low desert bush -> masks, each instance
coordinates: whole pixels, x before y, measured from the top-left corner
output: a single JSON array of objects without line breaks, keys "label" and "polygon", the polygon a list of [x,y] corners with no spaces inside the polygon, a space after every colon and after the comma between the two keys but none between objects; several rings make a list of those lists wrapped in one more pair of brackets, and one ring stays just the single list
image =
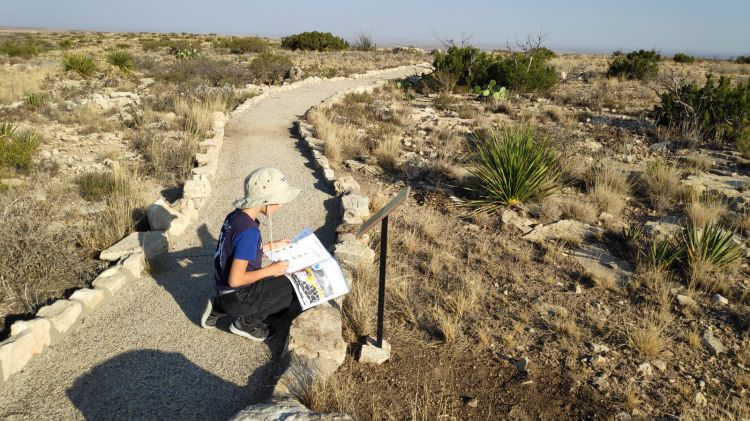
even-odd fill
[{"label": "low desert bush", "polygon": [[10,123],[0,123],[0,173],[10,170],[25,173],[29,171],[32,164],[31,159],[41,141],[41,136],[36,132],[32,130],[17,130],[16,126]]},{"label": "low desert bush", "polygon": [[750,64],[750,56],[738,56],[735,60],[736,63],[741,64]]},{"label": "low desert bush", "polygon": [[331,51],[345,50],[349,47],[348,43],[343,39],[328,32],[311,31],[292,35],[282,38],[281,44],[283,48],[294,50]]},{"label": "low desert bush", "polygon": [[360,32],[357,36],[352,46],[355,50],[364,51],[372,51],[376,49],[376,45],[372,38],[371,34],[364,32]]},{"label": "low desert bush", "polygon": [[491,80],[496,80],[499,86],[507,87],[513,91],[528,93],[546,94],[552,91],[559,81],[558,71],[546,61],[553,56],[551,52],[545,48],[540,48],[521,52],[514,52],[508,57],[492,62],[487,69],[487,77]]},{"label": "low desert bush", "polygon": [[129,74],[133,72],[135,67],[134,64],[134,59],[132,53],[125,51],[119,50],[121,51],[114,51],[110,52],[107,56],[107,61],[112,67],[121,72],[125,74]]},{"label": "low desert bush", "polygon": [[739,140],[748,126],[750,117],[750,80],[733,85],[728,77],[721,76],[717,82],[712,75],[708,75],[704,86],[700,87],[695,83],[672,87],[660,95],[660,103],[654,108],[658,123],[678,130],[682,134],[686,134],[698,132],[699,136],[720,141],[725,139],[734,140]]},{"label": "low desert bush", "polygon": [[691,64],[695,62],[695,58],[694,56],[683,53],[675,53],[673,57],[673,61],[678,63]]},{"label": "low desert bush", "polygon": [[478,179],[480,198],[471,202],[483,210],[495,211],[504,206],[520,204],[544,197],[555,189],[561,173],[557,155],[546,138],[537,139],[532,128],[511,128],[500,131],[490,132],[487,138],[479,139],[474,165],[470,172]]},{"label": "low desert bush", "polygon": [[170,137],[144,130],[134,142],[136,148],[143,156],[146,162],[146,171],[154,176],[161,182],[168,185],[173,185],[189,178],[198,148],[198,142],[195,136],[183,133]]},{"label": "low desert bush", "polygon": [[229,38],[221,38],[213,42],[214,47],[223,48],[227,48],[231,54],[263,53],[267,51],[269,47],[268,43],[264,39],[257,37],[231,37]]},{"label": "low desert bush", "polygon": [[[8,311],[12,313],[21,312],[30,312],[50,298],[60,296],[65,290],[75,287],[80,287],[93,276],[94,262],[76,243],[80,234],[77,226],[68,222],[73,218],[67,219],[63,212],[69,202],[66,192],[47,192],[47,201],[39,201],[34,199],[31,191],[24,192],[13,190],[8,192],[0,203],[0,232],[4,233],[0,237],[0,285],[4,298],[12,303]],[[50,223],[61,220],[66,222],[58,225]]]},{"label": "low desert bush", "polygon": [[641,179],[645,194],[647,198],[653,207],[658,210],[664,210],[674,205],[677,201],[681,192],[681,183],[680,185],[681,174],[680,170],[668,164],[657,161],[649,164]]},{"label": "low desert bush", "polygon": [[246,67],[233,62],[222,60],[217,60],[202,56],[189,60],[181,60],[156,71],[156,76],[165,81],[174,83],[186,87],[182,90],[190,90],[195,87],[201,85],[215,86],[231,85],[235,87],[244,87],[246,84],[254,81],[255,77],[254,73]]},{"label": "low desert bush", "polygon": [[72,71],[84,77],[92,77],[96,72],[97,68],[93,58],[90,56],[80,53],[71,53],[63,55],[62,63],[64,71]]},{"label": "low desert bush", "polygon": [[27,38],[23,39],[10,40],[0,43],[0,53],[4,53],[10,57],[21,57],[26,58],[35,56],[49,49],[49,43],[33,38]]},{"label": "low desert bush", "polygon": [[289,71],[293,65],[292,61],[287,57],[279,54],[267,53],[262,53],[253,60],[249,65],[249,69],[256,81],[261,83],[272,84],[280,82],[288,75]]},{"label": "low desert bush", "polygon": [[39,109],[46,105],[49,101],[49,97],[43,93],[32,93],[24,96],[24,101],[26,105],[33,109]]},{"label": "low desert bush", "polygon": [[435,71],[435,76],[426,76],[425,79],[428,83],[432,80],[439,78],[446,79],[450,77],[454,84],[471,87],[488,83],[487,72],[487,68],[491,60],[488,55],[477,48],[472,46],[459,46],[450,45],[445,53],[438,53],[435,57],[433,64]]},{"label": "low desert bush", "polygon": [[662,57],[654,50],[647,51],[645,50],[633,51],[625,55],[620,52],[614,53],[608,71],[608,76],[624,77],[630,79],[646,80],[655,77],[658,73],[658,64]]},{"label": "low desert bush", "polygon": [[736,140],[736,146],[741,155],[746,159],[750,159],[750,127],[744,129],[741,136]]},{"label": "low desert bush", "polygon": [[734,231],[726,229],[722,226],[717,224],[708,224],[701,227],[690,225],[682,232],[682,241],[684,245],[687,264],[687,270],[691,285],[699,287],[709,292],[725,292],[729,290],[728,279],[720,273],[727,268],[741,257],[741,249],[733,242]]}]

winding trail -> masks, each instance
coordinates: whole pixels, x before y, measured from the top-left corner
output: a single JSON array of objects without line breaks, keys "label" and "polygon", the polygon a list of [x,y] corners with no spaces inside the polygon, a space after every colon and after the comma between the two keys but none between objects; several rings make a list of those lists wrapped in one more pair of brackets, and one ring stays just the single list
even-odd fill
[{"label": "winding trail", "polygon": [[[252,170],[263,165],[277,166],[286,174],[290,183],[304,189],[296,201],[281,210],[274,220],[276,238],[288,237],[305,227],[312,227],[325,244],[333,243],[339,214],[333,195],[300,142],[292,133],[292,123],[308,109],[335,93],[381,80],[407,76],[414,71],[399,70],[355,80],[326,81],[271,95],[229,122],[210,201],[197,220],[153,266],[151,278],[140,279],[118,294],[114,300],[86,318],[82,325],[61,343],[38,356],[0,388],[0,419],[226,419],[240,410],[269,396],[273,387],[274,358],[283,348],[284,332],[271,344],[258,344],[226,332],[227,320],[215,330],[204,330],[198,324],[205,300],[212,289],[212,258],[219,228],[233,201],[242,195],[242,180]],[[267,226],[262,224],[263,235],[268,239]]]}]

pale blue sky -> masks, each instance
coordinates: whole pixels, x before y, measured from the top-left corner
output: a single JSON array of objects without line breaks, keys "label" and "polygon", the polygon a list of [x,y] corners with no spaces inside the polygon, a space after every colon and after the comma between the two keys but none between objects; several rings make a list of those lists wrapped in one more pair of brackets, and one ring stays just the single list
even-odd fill
[{"label": "pale blue sky", "polygon": [[405,44],[436,46],[440,38],[461,39],[461,33],[471,35],[473,44],[488,48],[502,47],[507,42],[540,31],[549,35],[547,45],[554,49],[578,51],[611,51],[615,49],[655,48],[666,54],[681,51],[710,56],[750,54],[750,0],[625,0],[609,1],[575,0],[498,1],[484,0],[428,1],[424,0],[334,1],[275,0],[271,1],[229,0],[3,0],[0,26],[99,30],[210,33],[279,36],[309,30],[329,31],[350,40],[360,31],[367,31],[382,45]]}]

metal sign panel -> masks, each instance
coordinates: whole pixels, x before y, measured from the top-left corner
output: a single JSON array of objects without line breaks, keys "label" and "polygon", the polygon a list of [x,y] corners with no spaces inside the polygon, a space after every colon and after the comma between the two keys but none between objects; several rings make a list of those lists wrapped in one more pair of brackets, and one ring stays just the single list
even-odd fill
[{"label": "metal sign panel", "polygon": [[358,237],[365,233],[379,222],[400,205],[408,196],[410,192],[410,187],[407,187],[402,190],[368,220],[362,224],[356,235]]}]

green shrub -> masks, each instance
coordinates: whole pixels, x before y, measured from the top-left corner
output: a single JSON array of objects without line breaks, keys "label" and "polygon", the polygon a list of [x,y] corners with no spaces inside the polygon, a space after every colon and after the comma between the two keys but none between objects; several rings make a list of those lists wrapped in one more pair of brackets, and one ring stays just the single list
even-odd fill
[{"label": "green shrub", "polygon": [[741,64],[750,64],[750,56],[738,56],[735,60],[736,63]]},{"label": "green shrub", "polygon": [[559,76],[554,67],[546,64],[546,60],[552,57],[548,49],[539,49],[525,52],[515,52],[503,59],[494,61],[487,69],[487,77],[497,81],[498,85],[507,87],[513,91],[532,93],[548,93],[559,83]]},{"label": "green shrub", "polygon": [[141,46],[144,51],[152,51],[160,49],[169,46],[171,41],[167,38],[161,37],[156,39],[152,38],[144,38],[138,40]]},{"label": "green shrub", "polygon": [[31,167],[31,159],[40,142],[41,138],[36,132],[30,130],[22,131],[16,130],[16,127],[8,123],[0,123],[0,169],[5,170],[9,169],[23,172],[27,172]]},{"label": "green shrub", "polygon": [[681,63],[690,64],[695,62],[695,57],[684,53],[675,53],[673,57],[673,61],[679,63]]},{"label": "green shrub", "polygon": [[561,173],[557,155],[546,139],[536,140],[534,132],[531,128],[522,129],[512,128],[497,132],[489,132],[487,139],[480,139],[475,158],[475,163],[471,171],[478,180],[481,198],[471,203],[485,210],[495,211],[504,206],[515,205],[538,199],[551,193],[556,187]]},{"label": "green shrub", "polygon": [[459,47],[452,44],[445,53],[437,53],[433,65],[436,70],[433,74],[426,77],[425,82],[428,86],[441,87],[443,92],[451,92],[451,87],[446,87],[451,81],[460,86],[472,87],[488,85],[493,79],[498,85],[519,92],[544,93],[552,90],[559,80],[556,70],[551,66],[547,65],[547,60],[555,54],[545,47],[531,48],[522,52],[514,52],[507,56],[494,58],[472,46],[465,46]]},{"label": "green shrub", "polygon": [[0,52],[12,57],[27,57],[35,56],[49,49],[49,44],[33,38],[24,38],[26,39],[4,41],[0,46]]},{"label": "green shrub", "polygon": [[61,40],[57,43],[59,48],[65,50],[66,50],[72,47],[73,45],[73,40],[68,38]]},{"label": "green shrub", "polygon": [[156,72],[156,76],[162,80],[174,83],[188,87],[194,87],[203,84],[210,86],[221,86],[227,84],[237,87],[243,87],[254,80],[254,73],[249,70],[246,66],[242,66],[236,63],[222,60],[216,60],[202,56],[191,60],[182,60],[165,67]]},{"label": "green shrub", "polygon": [[654,50],[647,51],[645,50],[637,50],[624,55],[618,51],[613,54],[613,59],[609,67],[608,72],[608,76],[625,77],[631,79],[645,80],[653,77],[658,74],[658,63],[662,57]]},{"label": "green shrub", "polygon": [[[461,86],[473,86],[487,83],[487,68],[491,61],[489,56],[477,48],[472,46],[465,46],[459,47],[451,44],[445,53],[437,53],[433,62],[433,65],[437,74],[445,73],[453,76],[455,83]],[[428,82],[436,77],[427,75]]]},{"label": "green shrub", "polygon": [[254,76],[256,81],[263,83],[271,84],[282,81],[287,75],[293,64],[291,60],[287,57],[282,55],[270,53],[262,53],[251,62],[249,69]]},{"label": "green shrub", "polygon": [[123,73],[128,74],[132,73],[134,70],[134,60],[133,56],[130,52],[121,50],[119,51],[113,51],[108,54],[107,58],[107,62],[115,68]]},{"label": "green shrub", "polygon": [[266,52],[268,49],[268,44],[264,39],[257,37],[232,37],[228,38],[221,38],[213,42],[214,47],[219,48],[227,48],[231,54],[259,53]]},{"label": "green shrub", "polygon": [[717,82],[712,75],[708,75],[705,85],[701,87],[694,83],[681,86],[661,94],[661,103],[655,107],[655,113],[659,124],[675,128],[682,133],[687,133],[698,130],[702,136],[706,136],[719,140],[725,139],[738,140],[750,121],[750,80],[732,86],[730,78],[722,76]]},{"label": "green shrub", "polygon": [[64,71],[73,71],[84,77],[89,77],[94,75],[97,69],[93,58],[89,56],[79,53],[74,53],[70,54],[64,54],[62,62]]},{"label": "green shrub", "polygon": [[736,145],[738,150],[745,159],[750,159],[750,127],[743,129],[742,134],[738,137],[736,141]]},{"label": "green shrub", "polygon": [[332,51],[343,50],[349,47],[348,43],[343,39],[328,32],[311,31],[313,32],[305,32],[284,37],[281,44],[283,48],[294,50]]},{"label": "green shrub", "polygon": [[76,181],[82,198],[89,201],[100,201],[111,195],[115,188],[117,181],[113,173],[111,172],[89,172],[79,176]]}]

